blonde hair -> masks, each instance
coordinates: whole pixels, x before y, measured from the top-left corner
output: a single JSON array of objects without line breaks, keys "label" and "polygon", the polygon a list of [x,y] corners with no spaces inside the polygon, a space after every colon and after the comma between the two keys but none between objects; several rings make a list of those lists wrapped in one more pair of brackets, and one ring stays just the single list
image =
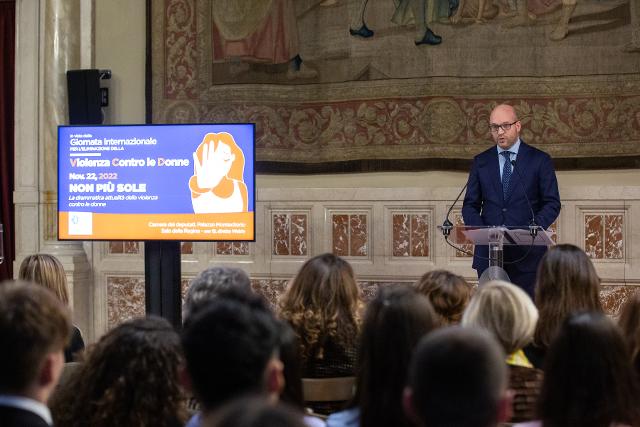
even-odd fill
[{"label": "blonde hair", "polygon": [[329,337],[337,344],[346,347],[355,346],[359,330],[362,305],[353,271],[349,263],[336,255],[328,253],[309,259],[302,267],[290,285],[280,303],[280,316],[290,324],[299,340],[300,354],[303,360],[323,359],[325,343]]},{"label": "blonde hair", "polygon": [[493,334],[500,343],[508,355],[524,347],[532,341],[538,318],[538,311],[528,295],[515,285],[505,281],[494,280],[489,282],[480,288],[472,298],[462,318],[462,325],[478,327],[486,330]]},{"label": "blonde hair", "polygon": [[22,262],[19,269],[18,278],[22,280],[29,281],[45,287],[54,292],[58,299],[66,305],[69,305],[69,297],[65,272],[61,262],[54,256],[47,254],[34,254],[26,257]]}]

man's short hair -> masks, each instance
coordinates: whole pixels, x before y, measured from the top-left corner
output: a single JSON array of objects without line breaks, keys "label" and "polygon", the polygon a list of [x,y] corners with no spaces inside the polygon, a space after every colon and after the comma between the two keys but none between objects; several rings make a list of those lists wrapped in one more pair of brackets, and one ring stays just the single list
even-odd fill
[{"label": "man's short hair", "polygon": [[212,267],[203,271],[191,281],[185,299],[183,311],[183,319],[187,319],[196,310],[209,301],[225,293],[248,293],[252,292],[251,284],[249,276],[242,270],[238,268],[224,267]]},{"label": "man's short hair", "polygon": [[68,310],[52,291],[40,286],[26,282],[5,282],[0,284],[0,393],[21,393],[36,380],[46,356],[53,352],[62,351],[70,338],[71,326],[70,316]]},{"label": "man's short hair", "polygon": [[507,386],[507,374],[504,354],[495,339],[485,331],[472,328],[448,327],[431,333],[425,336],[418,345],[410,366],[408,385],[412,392],[412,406],[421,425],[432,427],[454,426],[459,427],[489,427],[497,424],[499,405]]},{"label": "man's short hair", "polygon": [[249,393],[261,393],[264,389],[264,373],[270,359],[276,355],[279,343],[276,319],[263,305],[222,297],[213,300],[193,314],[185,326],[182,339],[187,365],[196,397],[200,400],[206,411],[211,411],[231,398]]}]

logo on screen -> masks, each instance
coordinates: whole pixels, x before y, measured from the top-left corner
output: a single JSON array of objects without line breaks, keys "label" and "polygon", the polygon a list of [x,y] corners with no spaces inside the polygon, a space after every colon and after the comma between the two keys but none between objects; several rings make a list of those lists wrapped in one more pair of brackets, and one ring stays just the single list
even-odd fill
[{"label": "logo on screen", "polygon": [[70,235],[89,235],[93,234],[92,225],[92,212],[69,212],[69,216],[68,227]]}]

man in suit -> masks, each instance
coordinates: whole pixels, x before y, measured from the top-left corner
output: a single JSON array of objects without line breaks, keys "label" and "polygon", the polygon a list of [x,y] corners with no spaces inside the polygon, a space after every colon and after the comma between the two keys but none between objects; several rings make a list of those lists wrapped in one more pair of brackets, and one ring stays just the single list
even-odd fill
[{"label": "man in suit", "polygon": [[[557,181],[552,161],[548,154],[524,143],[520,138],[521,124],[513,106],[502,104],[494,108],[490,116],[490,132],[497,145],[475,156],[469,177],[462,210],[465,226],[529,226],[532,222],[532,209],[534,224],[547,229],[558,216],[561,207]],[[519,286],[533,298],[537,266],[546,250],[546,246],[535,246],[530,249],[528,245],[516,246],[505,245],[504,250],[504,267],[512,282]],[[473,268],[477,270],[479,278],[488,266],[488,246],[476,246],[473,261]]]},{"label": "man in suit", "polygon": [[51,414],[46,404],[59,379],[64,363],[64,348],[69,340],[72,327],[68,311],[52,292],[45,288],[34,284],[5,282],[0,285],[0,365],[0,427],[47,427],[53,424]]}]

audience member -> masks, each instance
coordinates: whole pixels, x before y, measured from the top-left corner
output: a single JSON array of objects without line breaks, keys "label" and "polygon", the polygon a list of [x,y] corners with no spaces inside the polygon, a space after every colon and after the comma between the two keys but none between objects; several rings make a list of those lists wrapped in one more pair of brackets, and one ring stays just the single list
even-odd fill
[{"label": "audience member", "polygon": [[635,292],[627,301],[622,308],[619,323],[631,353],[631,360],[638,380],[640,381],[640,292]]},{"label": "audience member", "polygon": [[442,325],[458,324],[462,317],[463,312],[470,298],[472,289],[471,285],[462,277],[446,270],[433,270],[423,275],[414,285],[419,292],[428,297],[436,312],[440,316]]},{"label": "audience member", "polygon": [[545,362],[545,376],[539,402],[539,421],[522,424],[518,426],[537,427],[576,426],[584,427],[631,426],[640,426],[640,397],[629,359],[629,353],[621,333],[613,321],[603,314],[585,312],[572,315],[565,321],[549,349]]},{"label": "audience member", "polygon": [[[283,388],[282,364],[278,357],[279,329],[276,320],[270,312],[259,305],[224,297],[212,300],[204,307],[193,314],[185,325],[182,340],[190,383],[194,393],[202,405],[204,415],[209,416],[226,403],[241,396],[249,394],[261,394],[275,401]],[[187,425],[196,426],[201,424],[200,416],[194,416]]]},{"label": "audience member", "polygon": [[71,375],[68,381],[55,394],[51,404],[56,425],[61,427],[88,426],[94,427],[109,426],[143,426],[166,427],[181,426],[185,419],[183,393],[179,384],[179,368],[183,361],[179,336],[168,322],[162,318],[148,317],[124,322],[108,332],[93,346],[88,349],[84,362]]},{"label": "audience member", "polygon": [[407,377],[407,369],[414,349],[421,337],[436,327],[439,321],[428,299],[410,287],[402,286],[381,288],[377,295],[369,304],[365,314],[358,353],[357,384],[355,397],[347,410],[331,414],[327,420],[327,427],[399,427],[412,425],[403,413],[402,396]]},{"label": "audience member", "polygon": [[0,355],[0,425],[4,427],[46,427],[52,425],[52,416],[46,404],[59,379],[64,363],[64,355],[63,350],[68,341],[71,328],[70,316],[64,305],[48,290],[32,284],[6,282],[0,285]]},{"label": "audience member", "polygon": [[[34,254],[26,257],[22,262],[19,269],[18,278],[21,280],[29,281],[45,287],[54,292],[60,301],[69,306],[70,302],[66,276],[64,269],[60,261],[54,256],[47,254]],[[80,330],[76,325],[72,325],[72,332],[71,341],[64,351],[65,357],[65,362],[70,362],[74,360],[80,352],[84,350],[85,344]]]},{"label": "audience member", "polygon": [[222,294],[232,292],[241,294],[244,293],[252,293],[251,283],[247,274],[242,270],[238,268],[224,267],[212,267],[203,271],[192,280],[187,291],[183,308],[183,319],[187,319],[192,313],[202,305]]},{"label": "audience member", "polygon": [[466,327],[476,327],[486,330],[492,334],[501,345],[507,356],[506,362],[509,368],[509,389],[514,392],[512,422],[526,421],[535,419],[535,409],[542,382],[543,374],[541,370],[534,368],[521,349],[532,341],[538,317],[538,311],[528,295],[520,288],[504,281],[491,281],[478,289],[466,309],[462,319],[462,325]]},{"label": "audience member", "polygon": [[[292,326],[299,342],[299,355],[302,365],[302,377],[313,378],[353,376],[356,357],[356,349],[362,304],[352,268],[348,262],[332,254],[324,254],[312,258],[305,263],[291,283],[280,304],[280,316]],[[331,404],[323,405],[313,404],[313,409],[324,414],[341,407]]]},{"label": "audience member", "polygon": [[306,427],[305,422],[303,421],[301,413],[283,403],[277,404],[264,398],[252,397],[254,398],[243,398],[233,401],[222,408],[213,416],[208,418],[203,422],[203,426],[208,427]]},{"label": "audience member", "polygon": [[543,257],[538,268],[535,292],[535,300],[539,313],[539,318],[534,335],[533,343],[525,348],[525,353],[534,366],[538,368],[542,367],[546,351],[565,318],[573,313],[581,311],[603,311],[599,297],[600,280],[591,261],[583,250],[571,244],[560,244],[550,248]]},{"label": "audience member", "polygon": [[404,394],[405,413],[420,427],[494,427],[510,418],[511,400],[510,393],[507,388],[507,376],[504,354],[495,339],[485,331],[472,328],[450,327],[433,331],[421,340],[414,355],[409,369],[408,384]]}]

